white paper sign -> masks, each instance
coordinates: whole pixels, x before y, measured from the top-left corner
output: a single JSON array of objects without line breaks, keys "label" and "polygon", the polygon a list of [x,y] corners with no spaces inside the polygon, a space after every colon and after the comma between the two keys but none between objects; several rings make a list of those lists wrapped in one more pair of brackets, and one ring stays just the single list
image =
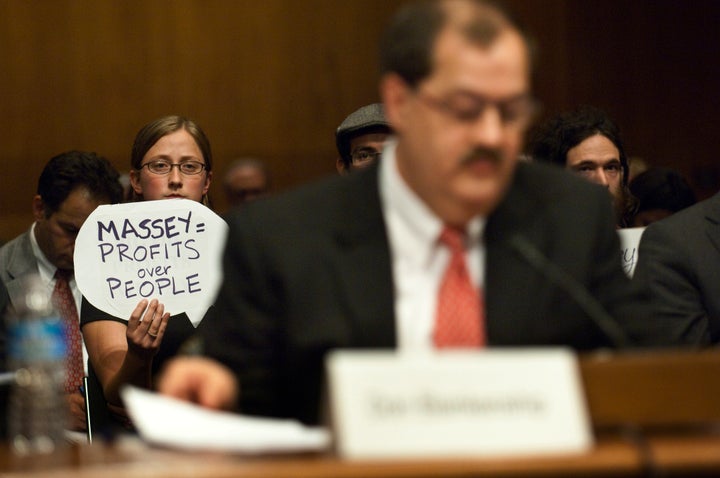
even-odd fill
[{"label": "white paper sign", "polygon": [[331,413],[338,451],[345,458],[380,458],[517,455],[522,454],[586,452],[593,443],[575,356],[571,351],[562,349],[504,349],[496,350],[418,354],[379,352],[338,351],[329,355],[327,363],[329,378]]},{"label": "white paper sign", "polygon": [[175,199],[100,206],[88,217],[77,236],[74,257],[75,277],[80,291],[98,309],[117,317],[127,319],[140,300],[158,298],[171,314],[186,313],[193,324],[197,325],[214,299],[222,279],[221,256],[227,234],[227,225],[219,216],[198,202],[185,199]]},{"label": "white paper sign", "polygon": [[623,268],[626,274],[630,277],[632,277],[638,258],[638,248],[641,237],[645,229],[644,227],[639,227],[635,228],[626,228],[617,230],[621,246],[621,259]]}]

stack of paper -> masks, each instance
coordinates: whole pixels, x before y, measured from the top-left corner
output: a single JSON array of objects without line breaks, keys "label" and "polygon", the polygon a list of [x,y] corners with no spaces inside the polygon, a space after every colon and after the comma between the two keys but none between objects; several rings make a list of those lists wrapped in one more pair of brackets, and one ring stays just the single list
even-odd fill
[{"label": "stack of paper", "polygon": [[326,429],[307,427],[295,421],[252,417],[206,409],[193,404],[164,396],[138,388],[128,386],[122,389],[122,396],[128,412],[141,436],[147,442],[165,446],[199,450],[215,450],[245,453],[266,453],[312,451],[320,451],[330,447],[330,434]]}]

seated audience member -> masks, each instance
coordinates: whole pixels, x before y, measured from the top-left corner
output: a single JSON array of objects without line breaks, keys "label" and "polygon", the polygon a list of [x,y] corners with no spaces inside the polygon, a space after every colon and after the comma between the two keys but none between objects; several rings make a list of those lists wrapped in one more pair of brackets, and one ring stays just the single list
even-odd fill
[{"label": "seated audience member", "polygon": [[130,181],[130,175],[128,172],[120,173],[120,183],[123,189],[123,202],[127,202],[131,201],[133,196]]},{"label": "seated audience member", "polygon": [[[8,364],[7,345],[7,325],[5,319],[9,302],[8,293],[3,281],[0,280],[0,372],[5,372],[9,370]],[[9,385],[5,384],[0,384],[0,413],[6,413],[8,404],[7,399],[8,397]],[[8,421],[4,416],[0,421],[0,440],[5,439],[8,433],[7,426]]]},{"label": "seated audience member", "polygon": [[632,226],[637,227],[643,227],[688,207],[696,203],[696,198],[692,189],[685,179],[677,172],[667,168],[655,167],[647,170],[636,176],[629,184],[629,189],[636,201],[636,208]]},{"label": "seated audience member", "polygon": [[675,342],[696,345],[720,344],[720,266],[720,227],[720,193],[709,198],[648,226],[641,237],[634,280],[649,289],[651,302],[651,326],[661,330]]},{"label": "seated audience member", "polygon": [[649,169],[649,165],[647,163],[644,158],[637,156],[628,157],[629,168],[628,169],[628,184],[633,181],[634,178],[641,173]]},{"label": "seated audience member", "polygon": [[381,154],[385,143],[392,131],[385,117],[382,104],[375,103],[360,108],[346,117],[336,130],[336,144],[339,156],[336,162],[336,167],[339,173],[346,174],[352,171],[366,167],[373,163]]},{"label": "seated audience member", "polygon": [[0,278],[7,288],[11,308],[19,308],[24,296],[22,285],[27,276],[37,274],[47,286],[47,292],[56,303],[69,294],[73,300],[67,301],[69,308],[59,308],[62,315],[68,322],[70,332],[68,374],[65,390],[71,418],[71,429],[84,430],[86,425],[84,396],[80,392],[85,370],[84,348],[79,329],[78,313],[81,297],[75,280],[73,260],[76,236],[88,216],[101,204],[118,203],[122,198],[122,188],[119,181],[119,175],[108,160],[93,153],[77,151],[70,151],[53,157],[45,166],[38,180],[37,192],[32,201],[32,208],[35,221],[29,230],[4,245],[0,250]]},{"label": "seated audience member", "polygon": [[[166,359],[174,355],[187,338],[194,334],[195,328],[185,313],[170,317],[164,310],[164,305],[156,299],[140,301],[129,318],[114,317],[98,309],[83,298],[81,316],[82,331],[87,345],[91,367],[99,380],[105,398],[114,412],[122,412],[119,391],[122,384],[130,384],[150,389],[153,384],[153,377]],[[136,201],[184,198],[206,203],[212,176],[212,158],[210,144],[204,133],[194,121],[180,116],[165,116],[146,124],[136,135],[132,149],[130,177],[133,197]]]},{"label": "seated audience member", "polygon": [[[526,36],[499,7],[480,0],[409,3],[394,19],[383,38],[381,92],[387,116],[397,136],[384,150],[383,160],[350,176],[331,178],[252,205],[232,215],[224,262],[224,281],[212,315],[200,331],[206,357],[181,357],[169,364],[159,383],[160,392],[212,407],[231,407],[239,392],[239,407],[243,413],[295,418],[308,423],[318,423],[325,354],[335,348],[389,348],[427,350],[434,348],[500,346],[569,346],[582,351],[619,345],[647,330],[642,299],[621,268],[611,205],[604,191],[548,165],[519,160],[524,135],[535,110],[530,87],[532,62]],[[553,263],[569,281],[586,291],[608,314],[594,314],[546,272],[546,262]]]},{"label": "seated audience member", "polygon": [[618,227],[630,227],[635,203],[627,188],[629,174],[628,162],[618,128],[606,114],[597,108],[585,106],[571,112],[562,114],[549,119],[534,131],[529,141],[528,152],[534,160],[553,163],[575,172],[588,180],[606,187],[611,195],[616,213],[616,223]]},{"label": "seated audience member", "polygon": [[270,175],[266,165],[263,161],[253,158],[241,158],[232,162],[225,175],[223,185],[227,201],[228,207],[236,207],[268,194],[270,187]]},{"label": "seated audience member", "polygon": [[7,324],[5,318],[8,311],[7,308],[9,304],[9,298],[6,286],[2,280],[0,280],[0,371],[7,371],[8,369],[6,360],[7,358],[7,351],[6,347],[7,339]]}]

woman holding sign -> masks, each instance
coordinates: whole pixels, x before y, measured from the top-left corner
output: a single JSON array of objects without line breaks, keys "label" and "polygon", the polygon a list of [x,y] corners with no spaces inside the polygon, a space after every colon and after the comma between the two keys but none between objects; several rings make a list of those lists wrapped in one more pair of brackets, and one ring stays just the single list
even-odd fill
[{"label": "woman holding sign", "polygon": [[[111,408],[123,406],[118,391],[123,384],[131,384],[152,389],[153,377],[167,358],[177,354],[178,349],[193,333],[202,315],[193,321],[184,313],[170,317],[163,303],[149,295],[139,301],[129,317],[116,317],[97,308],[87,300],[82,300],[81,325],[89,356],[91,367],[101,384],[105,399]],[[147,124],[138,132],[132,148],[130,177],[133,199],[137,201],[184,198],[208,204],[207,194],[212,178],[212,159],[209,141],[198,125],[191,120],[180,116],[166,116]],[[138,300],[144,295],[137,294]]]}]

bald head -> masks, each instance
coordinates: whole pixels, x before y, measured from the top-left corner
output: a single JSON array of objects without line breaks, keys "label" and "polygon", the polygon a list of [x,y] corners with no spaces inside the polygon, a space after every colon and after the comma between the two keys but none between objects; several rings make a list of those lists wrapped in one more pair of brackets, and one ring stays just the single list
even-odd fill
[{"label": "bald head", "polygon": [[251,158],[243,158],[234,161],[226,173],[223,184],[228,204],[231,207],[238,206],[263,196],[267,194],[270,186],[270,180],[268,171],[265,163],[257,159]]}]

